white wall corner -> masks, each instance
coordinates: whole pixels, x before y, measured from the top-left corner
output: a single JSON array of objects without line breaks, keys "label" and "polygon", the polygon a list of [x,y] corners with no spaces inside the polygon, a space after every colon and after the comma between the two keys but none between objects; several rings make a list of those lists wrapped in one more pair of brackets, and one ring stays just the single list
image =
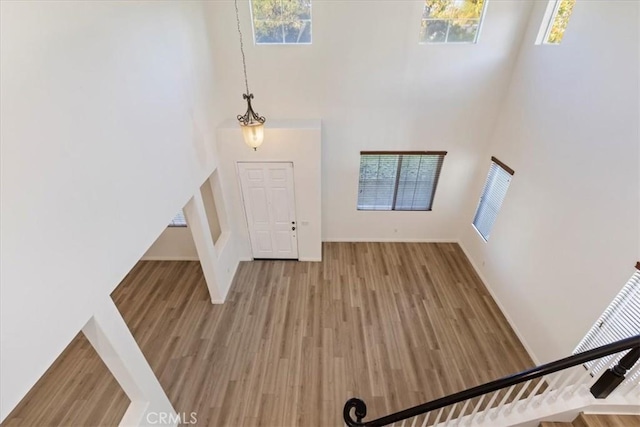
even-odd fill
[{"label": "white wall corner", "polygon": [[212,301],[224,300],[217,279],[216,265],[217,255],[209,227],[207,216],[203,200],[200,191],[196,191],[194,195],[184,207],[184,212],[188,225],[188,227],[191,231],[201,265],[203,273],[210,295]]},{"label": "white wall corner", "polygon": [[541,365],[540,361],[533,351],[530,345],[528,344],[523,335],[518,329],[515,323],[511,318],[489,283],[476,262],[467,250],[460,239],[456,243],[460,246],[478,276],[504,316],[512,329],[522,344],[529,356],[531,358],[535,365]]},{"label": "white wall corner", "polygon": [[148,426],[153,425],[156,414],[166,414],[174,419],[177,414],[153,371],[149,365],[113,301],[107,296],[98,307],[93,316],[82,329],[82,331],[129,398],[131,402],[119,426]]}]

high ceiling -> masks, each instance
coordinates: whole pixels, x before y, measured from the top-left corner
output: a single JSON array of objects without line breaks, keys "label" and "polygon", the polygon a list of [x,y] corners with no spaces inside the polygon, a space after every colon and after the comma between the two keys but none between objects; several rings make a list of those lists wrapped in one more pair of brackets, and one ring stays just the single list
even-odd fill
[{"label": "high ceiling", "polygon": [[[313,43],[309,45],[253,45],[249,1],[238,2],[246,52],[250,89],[255,95],[254,108],[268,119],[321,118],[323,123],[323,188],[333,188],[333,195],[324,194],[325,214],[345,219],[355,214],[340,201],[350,200],[353,188],[343,184],[357,181],[358,151],[387,149],[448,150],[446,171],[439,185],[439,209],[430,215],[429,230],[434,233],[451,227],[451,212],[458,212],[472,176],[470,171],[485,145],[510,79],[513,64],[523,39],[532,9],[532,1],[489,1],[477,44],[418,44],[424,1],[330,1],[314,0],[313,5]],[[244,111],[242,66],[233,1],[207,3],[214,61],[216,88],[221,113],[230,118]]]}]

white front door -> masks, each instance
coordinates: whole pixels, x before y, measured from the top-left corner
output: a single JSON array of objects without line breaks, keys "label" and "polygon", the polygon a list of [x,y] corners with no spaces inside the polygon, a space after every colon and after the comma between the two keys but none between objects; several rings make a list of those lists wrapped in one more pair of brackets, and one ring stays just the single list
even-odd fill
[{"label": "white front door", "polygon": [[298,255],[293,177],[293,163],[289,162],[279,163],[268,163],[238,162],[238,171],[240,179],[253,256],[257,259],[297,259]]}]

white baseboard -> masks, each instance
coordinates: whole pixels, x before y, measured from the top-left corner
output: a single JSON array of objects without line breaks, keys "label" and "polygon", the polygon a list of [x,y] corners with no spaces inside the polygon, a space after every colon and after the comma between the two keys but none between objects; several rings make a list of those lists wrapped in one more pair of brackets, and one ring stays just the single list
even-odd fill
[{"label": "white baseboard", "polygon": [[452,238],[439,239],[425,238],[328,238],[323,240],[323,242],[350,242],[354,243],[365,242],[377,242],[384,243],[388,242],[405,243],[458,243],[458,239]]},{"label": "white baseboard", "polygon": [[539,360],[535,355],[531,348],[518,329],[506,310],[504,306],[499,299],[490,285],[488,281],[484,276],[482,272],[461,241],[456,241],[462,250],[486,288],[511,327],[527,352],[529,356],[537,366],[541,364]]},{"label": "white baseboard", "polygon": [[199,261],[199,258],[196,256],[145,256],[141,258],[141,261]]}]

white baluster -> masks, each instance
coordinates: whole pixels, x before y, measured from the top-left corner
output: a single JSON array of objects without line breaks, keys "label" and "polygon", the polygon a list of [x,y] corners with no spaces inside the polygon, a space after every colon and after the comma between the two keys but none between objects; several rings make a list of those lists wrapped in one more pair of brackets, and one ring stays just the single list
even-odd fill
[{"label": "white baluster", "polygon": [[492,397],[485,408],[485,409],[479,419],[480,422],[483,422],[486,416],[491,410],[499,394],[499,390],[494,392]]},{"label": "white baluster", "polygon": [[470,399],[467,399],[460,413],[457,418],[458,422],[457,421],[456,425],[459,426],[465,413],[466,413],[466,410],[470,402]]},{"label": "white baluster", "polygon": [[471,414],[469,421],[469,425],[471,425],[477,414],[482,404],[482,403],[487,395],[488,394],[483,394],[485,395],[482,395],[478,402],[475,406]]},{"label": "white baluster", "polygon": [[400,427],[406,427],[406,420],[405,418],[402,422],[402,423]]},{"label": "white baluster", "polygon": [[498,416],[505,404],[508,398],[509,398],[515,387],[515,385],[509,388],[506,393],[502,400],[500,402],[496,409],[495,413],[494,414],[493,413],[491,418],[494,419]]},{"label": "white baluster", "polygon": [[448,416],[445,422],[445,426],[449,426],[449,422],[452,418],[458,403],[456,403],[452,405]]},{"label": "white baluster", "polygon": [[440,420],[443,413],[444,407],[442,409],[441,407],[437,415],[435,422],[434,421],[433,427],[435,427],[439,425],[440,424]]},{"label": "white baluster", "polygon": [[568,374],[565,379],[565,380],[560,383],[557,388],[558,390],[558,395],[564,392],[564,394],[572,394],[575,386],[580,384],[585,371],[581,365],[577,367],[572,368],[568,372]]},{"label": "white baluster", "polygon": [[529,380],[523,384],[521,389],[516,396],[507,409],[506,412],[509,413],[517,406],[519,402],[521,397],[529,386],[533,380]]},{"label": "white baluster", "polygon": [[419,416],[415,416],[413,419],[413,423],[412,421],[411,427],[416,427],[416,426]]},{"label": "white baluster", "polygon": [[537,384],[529,395],[525,400],[525,401],[523,405],[523,409],[526,409],[532,400],[534,396],[536,396],[538,391],[545,382],[544,376],[537,379],[539,380]]},{"label": "white baluster", "polygon": [[557,390],[556,384],[560,381],[560,380],[564,373],[564,371],[560,371],[555,374],[552,379],[550,383],[547,391],[547,395],[546,399],[553,401],[554,401],[557,396],[557,392],[555,393],[553,392]]},{"label": "white baluster", "polygon": [[428,412],[424,414],[424,419],[422,425],[421,423],[421,427],[427,427],[427,423],[430,416],[430,412]]},{"label": "white baluster", "polygon": [[569,394],[572,395],[577,391],[584,385],[589,382],[590,382],[594,379],[591,375],[591,371],[585,369],[580,376],[576,382],[571,388],[569,391]]},{"label": "white baluster", "polygon": [[573,395],[581,386],[591,380],[592,378],[589,370],[583,368],[585,367],[583,366],[578,367],[579,376],[578,378],[568,391],[569,395]]}]

